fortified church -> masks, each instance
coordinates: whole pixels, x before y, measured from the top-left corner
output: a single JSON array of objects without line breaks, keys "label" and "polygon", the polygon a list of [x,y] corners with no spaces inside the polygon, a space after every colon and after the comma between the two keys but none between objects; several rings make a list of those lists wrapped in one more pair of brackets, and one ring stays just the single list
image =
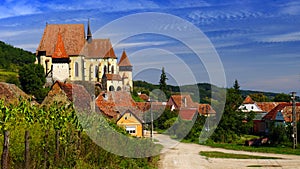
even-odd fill
[{"label": "fortified church", "polygon": [[43,35],[36,52],[37,59],[36,63],[41,64],[44,68],[47,82],[53,84],[56,80],[63,81],[69,80],[70,81],[85,81],[94,82],[101,87],[102,90],[111,91],[129,91],[133,89],[132,76],[132,66],[124,49],[118,63],[116,55],[109,39],[93,39],[90,27],[90,22],[88,22],[87,31],[85,34],[84,24],[46,24]]}]

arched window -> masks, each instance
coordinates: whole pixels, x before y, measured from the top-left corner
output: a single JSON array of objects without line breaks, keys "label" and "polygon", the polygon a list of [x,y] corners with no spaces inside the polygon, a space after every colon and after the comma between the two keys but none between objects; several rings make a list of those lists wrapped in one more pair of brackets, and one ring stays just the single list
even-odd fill
[{"label": "arched window", "polygon": [[106,74],[107,70],[106,64],[104,67],[103,73],[104,71],[104,74]]},{"label": "arched window", "polygon": [[97,79],[98,76],[98,66],[95,66],[95,69],[94,74]]},{"label": "arched window", "polygon": [[112,74],[114,74],[114,66],[112,66],[111,69]]},{"label": "arched window", "polygon": [[109,88],[109,91],[115,91],[114,86],[111,85]]},{"label": "arched window", "polygon": [[79,63],[75,62],[75,77],[78,77],[79,75],[78,64]]},{"label": "arched window", "polygon": [[121,87],[119,85],[117,88],[117,91],[121,91]]}]

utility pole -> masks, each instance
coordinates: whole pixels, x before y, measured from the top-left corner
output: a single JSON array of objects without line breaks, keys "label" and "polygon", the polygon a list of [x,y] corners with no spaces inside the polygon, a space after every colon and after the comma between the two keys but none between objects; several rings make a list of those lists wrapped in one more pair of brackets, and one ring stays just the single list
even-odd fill
[{"label": "utility pole", "polygon": [[153,133],[153,118],[152,105],[152,101],[150,97],[150,106],[151,120],[151,136],[152,142],[154,140]]},{"label": "utility pole", "polygon": [[292,100],[292,109],[293,125],[293,149],[296,149],[297,145],[297,122],[296,107],[296,101],[295,103],[296,96],[296,92],[291,92],[292,96],[291,98]]}]

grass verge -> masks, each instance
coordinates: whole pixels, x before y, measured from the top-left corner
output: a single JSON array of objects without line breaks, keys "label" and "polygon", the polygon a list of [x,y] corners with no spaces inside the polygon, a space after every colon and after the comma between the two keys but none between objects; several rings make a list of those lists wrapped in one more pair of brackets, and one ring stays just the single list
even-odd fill
[{"label": "grass verge", "polygon": [[280,159],[282,158],[274,157],[260,156],[248,155],[242,154],[226,153],[215,151],[202,151],[198,153],[202,156],[204,156],[210,158],[224,158],[241,159]]},{"label": "grass verge", "polygon": [[232,144],[226,143],[208,143],[204,145],[206,145],[212,147],[228,149],[233,150],[237,150],[253,152],[273,153],[278,154],[285,154],[300,155],[300,149],[294,149],[290,147],[282,146],[273,147],[271,146],[263,146],[255,147],[247,146],[231,143]]}]

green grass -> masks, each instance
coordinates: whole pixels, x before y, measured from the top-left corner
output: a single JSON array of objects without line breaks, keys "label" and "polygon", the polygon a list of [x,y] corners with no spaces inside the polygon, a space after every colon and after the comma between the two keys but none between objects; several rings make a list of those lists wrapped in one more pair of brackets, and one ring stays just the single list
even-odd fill
[{"label": "green grass", "polygon": [[260,147],[244,146],[245,145],[230,143],[232,144],[226,143],[208,143],[205,145],[212,147],[228,149],[233,150],[237,150],[253,152],[273,153],[278,154],[287,154],[300,155],[300,148],[296,149],[291,148],[293,147],[279,146],[275,147],[269,146],[258,146]]},{"label": "green grass", "polygon": [[282,159],[280,158],[274,157],[258,156],[249,155],[241,154],[226,153],[215,151],[201,151],[199,154],[206,157],[211,158],[224,158],[241,159]]},{"label": "green grass", "polygon": [[0,69],[0,81],[4,82],[11,78],[17,78],[18,74],[17,72],[10,72],[6,70],[2,69]]}]

